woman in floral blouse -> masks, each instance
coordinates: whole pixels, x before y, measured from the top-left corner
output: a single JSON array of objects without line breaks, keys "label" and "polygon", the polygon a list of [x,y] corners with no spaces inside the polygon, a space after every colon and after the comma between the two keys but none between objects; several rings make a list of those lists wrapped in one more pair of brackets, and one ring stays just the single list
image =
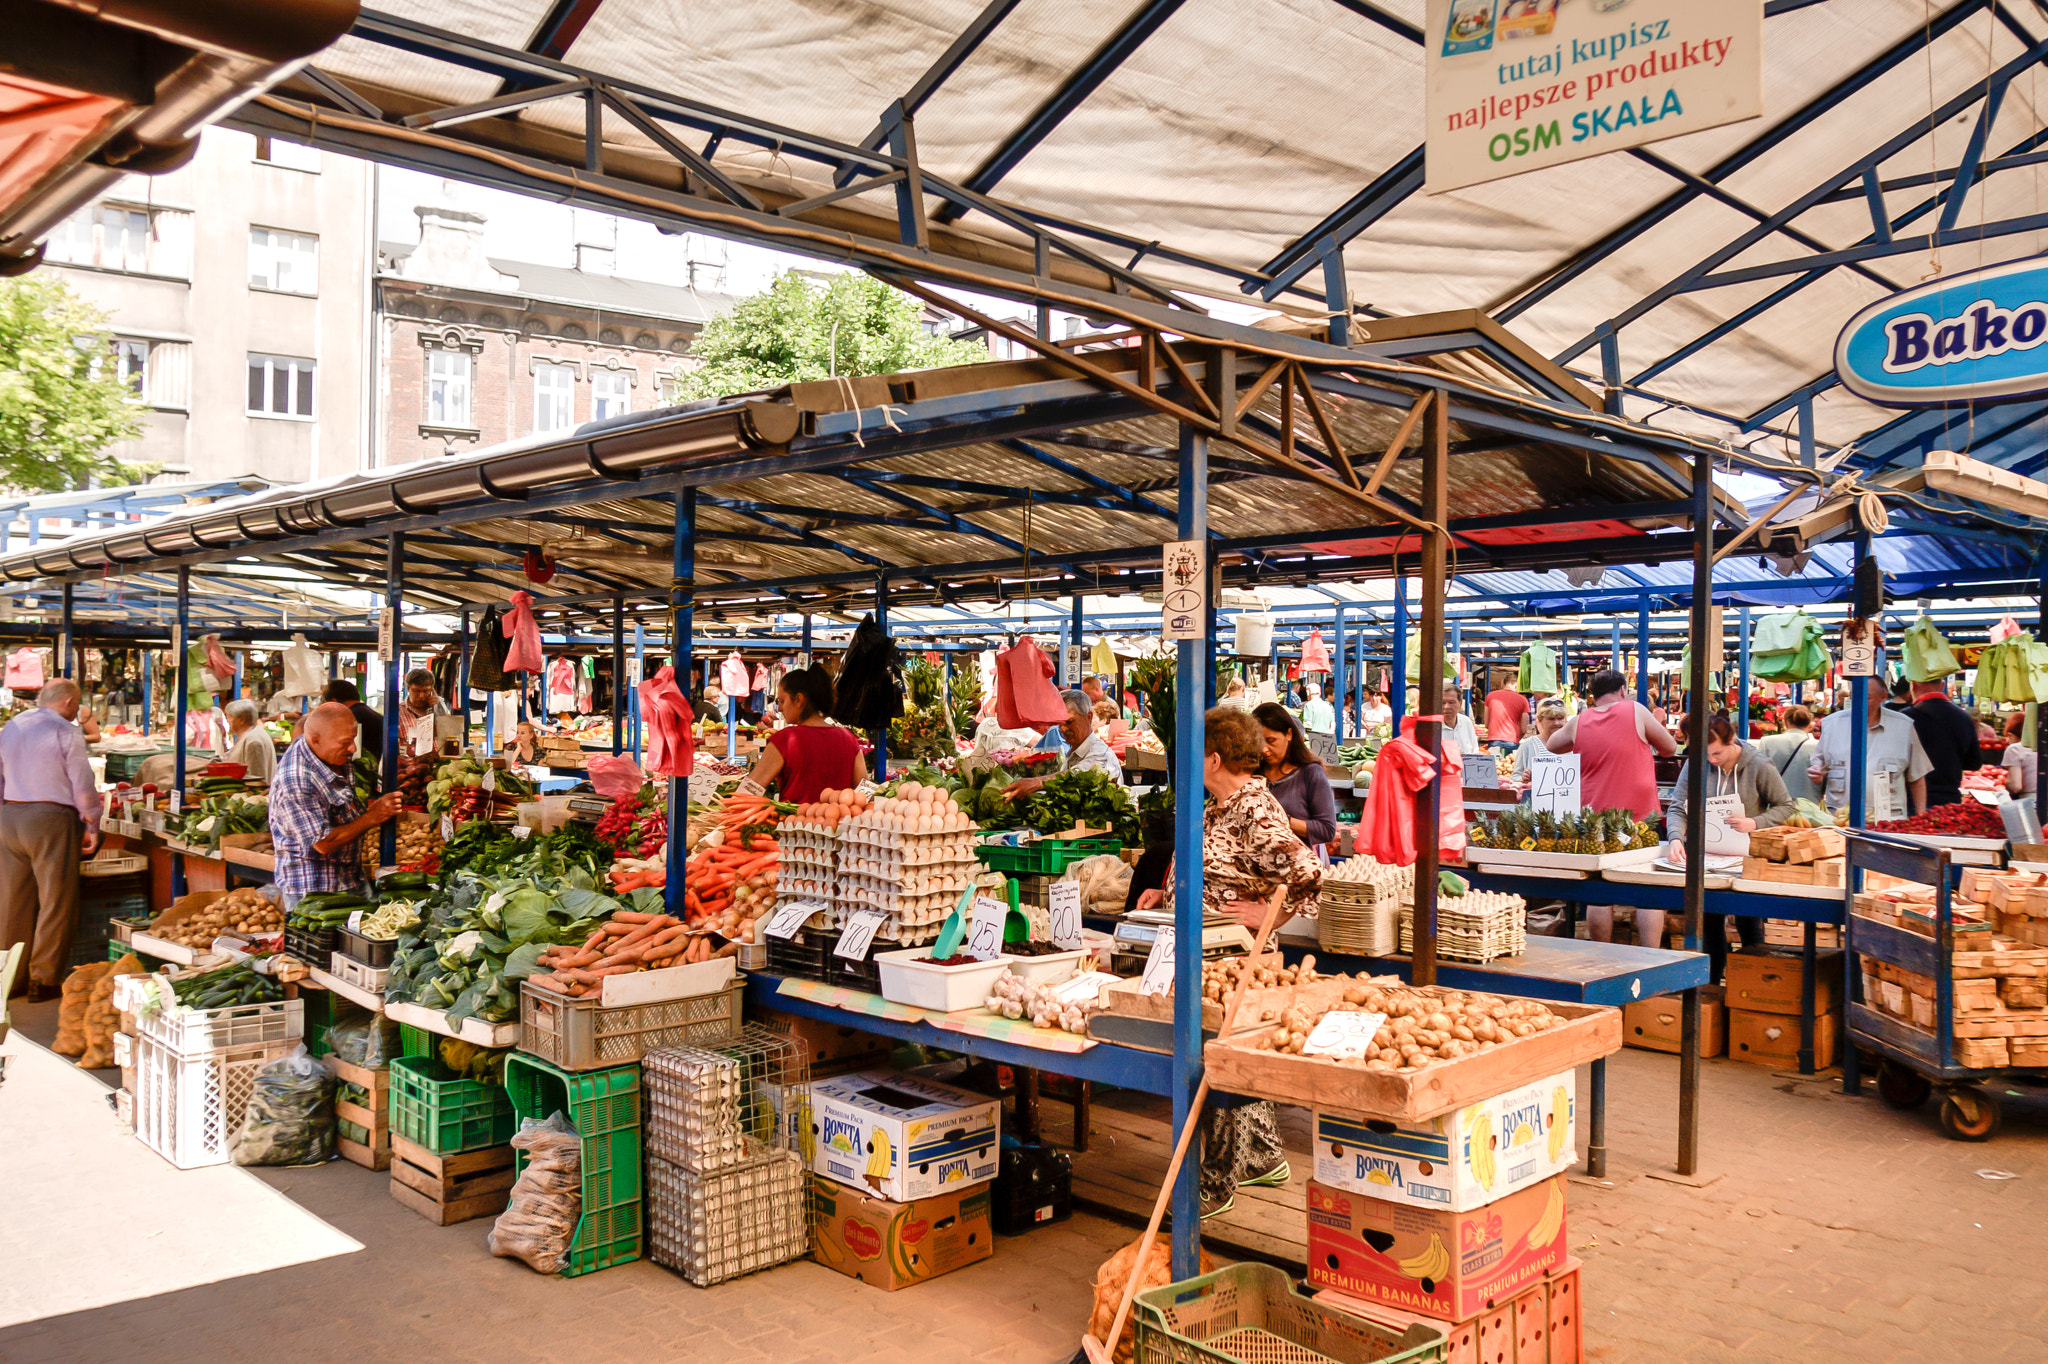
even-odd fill
[{"label": "woman in floral blouse", "polygon": [[[1277,925],[1296,915],[1315,917],[1323,869],[1318,858],[1293,830],[1286,813],[1261,776],[1263,736],[1256,718],[1244,711],[1220,705],[1205,714],[1204,785],[1211,798],[1204,812],[1203,895],[1205,912],[1235,917],[1256,935],[1268,900],[1282,884],[1289,888]],[[1205,1217],[1230,1208],[1238,1185],[1284,1186],[1291,1175],[1280,1143],[1273,1104],[1261,1102],[1209,1114],[1199,1182]],[[1140,898],[1139,909],[1170,903],[1160,891],[1150,891]]]}]

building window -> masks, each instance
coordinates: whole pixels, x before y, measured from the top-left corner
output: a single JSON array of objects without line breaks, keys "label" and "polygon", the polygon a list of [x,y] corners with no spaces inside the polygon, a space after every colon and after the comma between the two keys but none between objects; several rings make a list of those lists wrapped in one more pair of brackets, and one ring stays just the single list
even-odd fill
[{"label": "building window", "polygon": [[317,287],[318,237],[253,226],[250,230],[250,255],[249,282],[251,288],[307,295],[315,294]]},{"label": "building window", "polygon": [[189,213],[105,203],[82,209],[54,228],[45,246],[45,259],[53,263],[88,266],[121,272],[181,276],[189,272]]},{"label": "building window", "polygon": [[251,354],[248,363],[248,414],[260,416],[310,418],[314,416],[313,397],[314,361],[310,359]]},{"label": "building window", "polygon": [[259,162],[283,168],[314,173],[318,173],[321,168],[319,150],[305,145],[265,135],[256,135],[255,159]]},{"label": "building window", "polygon": [[592,371],[592,420],[601,420],[621,416],[631,411],[631,372],[620,370],[597,369]]},{"label": "building window", "polygon": [[116,375],[139,402],[148,398],[148,362],[149,344],[143,340],[128,338],[116,338],[111,342]]},{"label": "building window", "polygon": [[575,371],[572,365],[537,362],[534,366],[535,389],[534,414],[534,432],[545,433],[569,429],[573,424],[573,402]]},{"label": "building window", "polygon": [[431,426],[466,429],[471,428],[472,357],[466,351],[428,350],[427,421]]}]

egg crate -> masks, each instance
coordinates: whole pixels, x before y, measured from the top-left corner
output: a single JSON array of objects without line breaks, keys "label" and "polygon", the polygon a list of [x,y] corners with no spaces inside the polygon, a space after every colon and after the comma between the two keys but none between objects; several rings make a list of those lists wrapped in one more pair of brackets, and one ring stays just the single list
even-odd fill
[{"label": "egg crate", "polygon": [[675,1270],[698,1287],[706,1287],[806,1256],[810,1249],[810,1206],[804,1161],[799,1153],[778,1150],[723,1171],[701,1175],[650,1155],[648,1162],[648,1259]]},{"label": "egg crate", "polygon": [[849,896],[855,891],[921,899],[949,895],[956,901],[961,893],[972,884],[973,877],[958,873],[934,873],[907,872],[896,876],[859,873],[841,873],[839,883]]},{"label": "egg crate", "polygon": [[899,846],[871,843],[850,842],[840,845],[840,859],[842,863],[849,858],[887,863],[898,866],[949,865],[980,866],[971,848],[955,843],[936,843],[920,846],[914,844]]},{"label": "egg crate", "polygon": [[713,1048],[673,1047],[649,1052],[642,1062],[642,1085],[646,1101],[646,1153],[693,1172],[711,1172],[774,1151],[802,1152],[810,1128],[809,1051],[803,1040],[750,1023],[733,1043]]},{"label": "egg crate", "polygon": [[1326,879],[1320,892],[1316,925],[1319,944],[1324,950],[1381,957],[1396,952],[1401,932],[1399,917],[1401,908],[1398,888],[1388,884],[1368,882],[1334,882]]},{"label": "egg crate", "polygon": [[965,831],[943,831],[924,833],[914,833],[874,826],[862,827],[857,822],[848,826],[841,838],[842,845],[870,846],[891,849],[929,847],[942,842],[954,846],[972,846],[972,833]]},{"label": "egg crate", "polygon": [[[1439,901],[1436,953],[1439,958],[1482,963],[1499,958],[1521,956],[1526,948],[1526,916],[1524,907],[1519,901],[1482,916],[1471,915],[1445,906],[1455,906],[1456,900]],[[1399,951],[1413,951],[1413,906],[1403,905],[1400,912]]]},{"label": "egg crate", "polygon": [[935,873],[955,874],[970,877],[978,873],[980,864],[972,857],[950,852],[945,855],[919,858],[901,856],[892,850],[853,845],[843,849],[835,865],[841,871],[866,871],[870,874]]},{"label": "egg crate", "polygon": [[943,917],[957,907],[960,890],[912,896],[900,894],[892,888],[885,890],[846,885],[843,881],[832,903],[834,909],[842,914],[851,908],[870,908],[920,921],[933,913]]}]

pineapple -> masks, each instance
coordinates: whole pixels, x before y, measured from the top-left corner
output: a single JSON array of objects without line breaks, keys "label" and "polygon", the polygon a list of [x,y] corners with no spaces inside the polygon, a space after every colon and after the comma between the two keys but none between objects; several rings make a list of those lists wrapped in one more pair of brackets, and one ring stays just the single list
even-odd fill
[{"label": "pineapple", "polygon": [[1603,812],[1603,820],[1605,827],[1603,851],[1610,854],[1623,852],[1630,846],[1623,832],[1632,823],[1625,813],[1618,811]]},{"label": "pineapple", "polygon": [[1541,852],[1560,852],[1557,822],[1549,812],[1540,812],[1535,815],[1532,832],[1536,845],[1535,850]]}]

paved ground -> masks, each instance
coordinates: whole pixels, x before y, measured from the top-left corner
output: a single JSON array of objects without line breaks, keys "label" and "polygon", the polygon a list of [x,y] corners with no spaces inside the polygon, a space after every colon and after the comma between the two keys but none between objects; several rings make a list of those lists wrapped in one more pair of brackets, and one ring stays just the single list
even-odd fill
[{"label": "paved ground", "polygon": [[[1572,1247],[1585,1261],[1588,1358],[1608,1364],[1912,1361],[1916,1364],[2041,1364],[2048,1352],[2048,1103],[2029,1095],[2012,1099],[2004,1132],[1990,1145],[1964,1145],[1942,1137],[1930,1111],[1902,1115],[1819,1082],[1725,1061],[1706,1064],[1703,1188],[1656,1179],[1675,1151],[1675,1059],[1631,1050],[1610,1062],[1610,1182],[1572,1184]],[[888,1295],[806,1262],[702,1291],[644,1262],[574,1280],[544,1280],[483,1250],[486,1221],[436,1229],[388,1199],[385,1177],[339,1163],[318,1170],[261,1172],[258,1176],[365,1245],[366,1251],[0,1330],[0,1360],[18,1364],[130,1361],[435,1360],[439,1364],[520,1364],[566,1357],[732,1361],[986,1360],[1062,1364],[1087,1316],[1093,1270],[1132,1231],[1089,1214],[1020,1238],[999,1240],[995,1259],[918,1288]],[[32,1254],[35,1235],[122,1235],[116,1228],[17,1229],[12,1252]],[[22,1010],[27,1035],[48,1036],[38,1010]]]}]

